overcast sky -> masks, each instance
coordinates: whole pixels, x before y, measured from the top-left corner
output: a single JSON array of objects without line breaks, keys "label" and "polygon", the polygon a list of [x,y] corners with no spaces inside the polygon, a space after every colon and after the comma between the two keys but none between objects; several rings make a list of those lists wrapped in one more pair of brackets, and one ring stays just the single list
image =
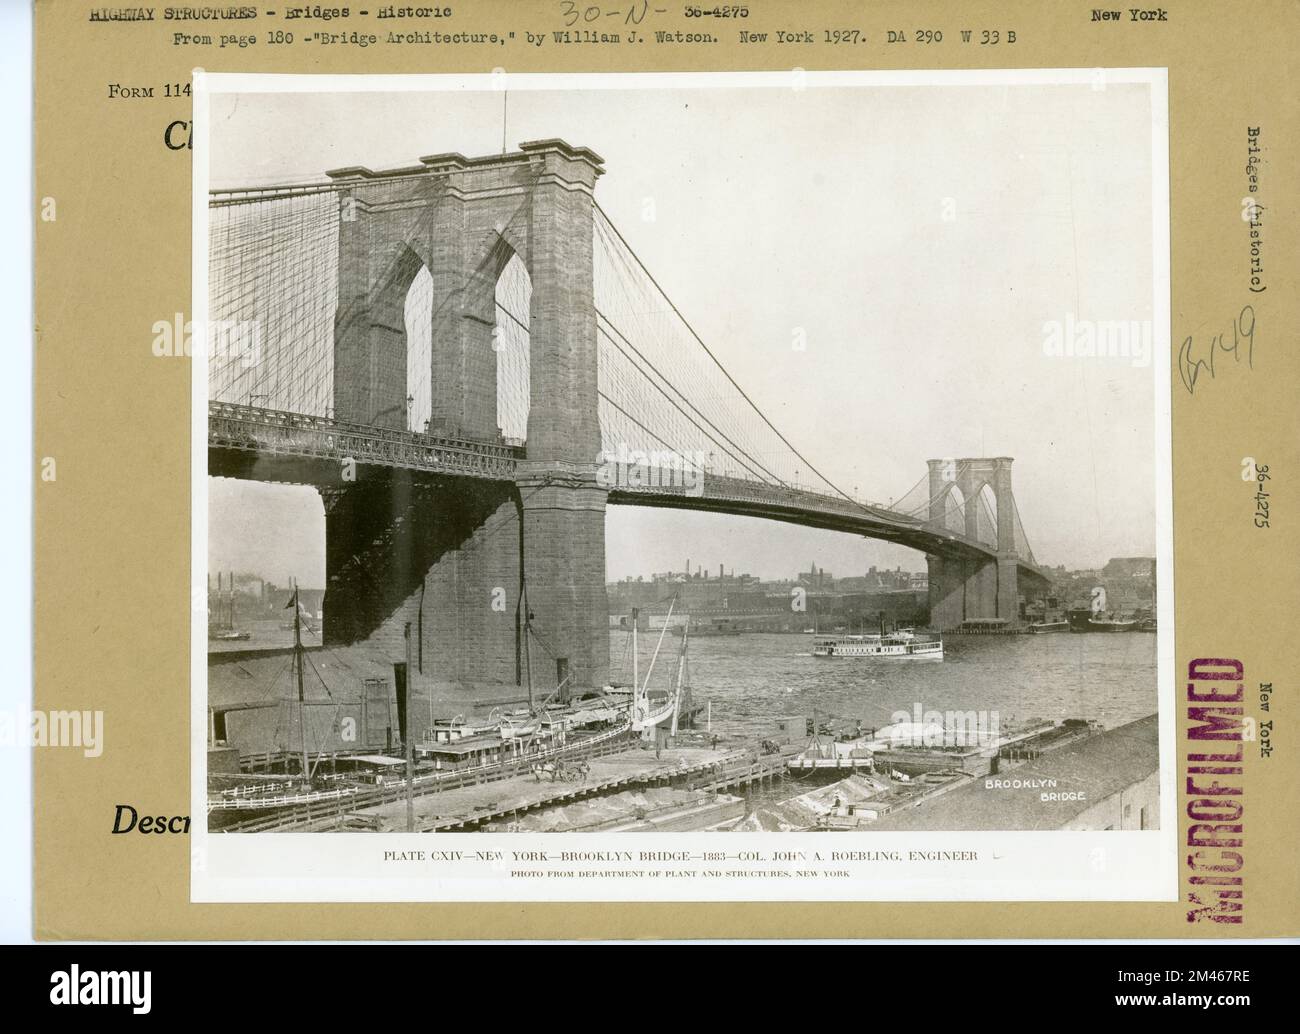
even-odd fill
[{"label": "overcast sky", "polygon": [[[1010,455],[1017,506],[1039,562],[1089,568],[1116,556],[1154,553],[1153,362],[1045,355],[1045,324],[1152,320],[1150,90],[1144,85],[1111,85],[1099,90],[1084,86],[863,87],[510,92],[505,134],[510,144],[553,136],[590,147],[607,160],[596,192],[601,204],[677,305],[754,401],[807,457],[841,487],[881,501],[897,498],[925,474],[927,458]],[[437,152],[500,153],[503,129],[501,93],[433,92],[397,94],[250,94],[212,97],[212,186],[236,186],[312,178],[339,166],[393,167]],[[860,574],[871,564],[923,568],[921,554],[869,540],[760,521],[618,506],[607,517],[608,577],[682,568],[686,560],[775,578],[815,561],[838,575]],[[323,520],[315,491],[213,480],[210,564],[323,585]],[[797,327],[807,336],[804,351],[791,347]],[[655,220],[642,219],[651,198]]]}]

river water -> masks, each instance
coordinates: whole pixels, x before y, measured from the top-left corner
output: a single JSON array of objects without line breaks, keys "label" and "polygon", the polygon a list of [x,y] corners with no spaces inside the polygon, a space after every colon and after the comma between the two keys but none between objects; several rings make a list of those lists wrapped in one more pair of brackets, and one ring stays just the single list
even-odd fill
[{"label": "river water", "polygon": [[[889,724],[896,712],[931,711],[995,711],[1002,727],[1033,719],[1090,718],[1108,729],[1156,712],[1156,635],[1149,633],[1073,633],[997,636],[945,636],[942,661],[811,657],[812,635],[754,633],[731,637],[692,637],[687,656],[695,700],[711,700],[713,729],[722,735],[768,735],[775,717],[820,714],[859,718],[868,729]],[[665,637],[651,680],[651,688],[668,688],[676,669],[680,639]],[[612,674],[630,682],[628,633],[612,632],[610,650]],[[639,638],[640,672],[645,675],[658,635],[642,633]]]}]

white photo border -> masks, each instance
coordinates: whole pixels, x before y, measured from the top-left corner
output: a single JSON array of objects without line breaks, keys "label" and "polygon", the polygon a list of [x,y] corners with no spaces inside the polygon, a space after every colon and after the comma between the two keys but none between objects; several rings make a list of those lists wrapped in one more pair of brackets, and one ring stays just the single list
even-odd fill
[{"label": "white photo border", "polygon": [[[510,90],[788,88],[797,73],[801,88],[918,86],[1061,85],[1134,83],[1150,86],[1153,298],[1153,361],[1157,540],[1157,682],[1160,784],[1160,829],[1143,831],[887,832],[845,833],[833,838],[804,833],[500,833],[388,834],[342,833],[209,834],[207,828],[207,631],[204,607],[191,607],[191,902],[789,901],[1178,901],[1172,464],[1168,93],[1166,68],[1055,69],[652,73],[509,74]],[[210,73],[195,69],[193,88],[193,211],[192,306],[195,326],[205,326],[208,314],[208,206],[210,155],[209,96],[233,93],[499,91],[500,75],[305,75]],[[911,862],[881,875],[868,862],[847,878],[673,879],[660,874],[621,878],[511,877],[511,851],[542,851],[556,857],[555,870],[673,871],[682,864],[641,860],[643,852],[721,853],[726,870],[747,864],[745,854],[828,855],[835,850],[976,851],[977,862]],[[207,364],[192,363],[191,592],[196,602],[207,585]],[[461,855],[423,876],[384,861],[384,853],[435,849]],[[578,856],[627,852],[633,861],[557,861],[564,851]]]}]

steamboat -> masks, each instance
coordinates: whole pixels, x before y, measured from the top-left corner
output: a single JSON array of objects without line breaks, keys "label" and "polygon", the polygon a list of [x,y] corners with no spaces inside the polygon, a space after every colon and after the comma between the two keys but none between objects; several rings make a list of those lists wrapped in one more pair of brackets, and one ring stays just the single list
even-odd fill
[{"label": "steamboat", "polygon": [[888,633],[849,635],[821,636],[815,639],[812,649],[812,657],[825,657],[905,659],[925,658],[942,660],[943,655],[942,635],[938,634],[919,634],[908,628],[901,628]]}]

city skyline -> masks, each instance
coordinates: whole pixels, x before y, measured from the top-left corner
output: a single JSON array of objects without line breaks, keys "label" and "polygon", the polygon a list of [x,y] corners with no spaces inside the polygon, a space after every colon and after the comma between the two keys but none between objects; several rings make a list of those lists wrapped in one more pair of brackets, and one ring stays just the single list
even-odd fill
[{"label": "city skyline", "polygon": [[[872,563],[860,568],[834,567],[815,555],[803,566],[777,573],[762,573],[733,560],[715,558],[712,562],[686,557],[680,565],[633,572],[606,579],[609,586],[682,577],[704,580],[719,580],[718,566],[726,571],[721,580],[751,579],[763,584],[785,584],[798,582],[803,576],[815,572],[837,582],[870,576],[873,572],[881,576],[900,572],[906,575],[925,575],[927,571],[923,556],[912,550],[902,550],[922,560],[910,567],[904,562],[887,565]],[[280,572],[279,561],[273,561],[269,567],[210,563],[209,590],[216,590],[218,578],[223,579],[223,588],[229,589],[228,575],[244,581],[262,581],[282,589],[296,584],[305,591],[322,591],[326,581],[323,574],[315,581],[287,568]],[[1135,557],[1155,560],[1148,554],[1137,553],[1114,557],[1086,567],[1052,566],[1069,576],[1102,571],[1110,561]]]},{"label": "city skyline", "polygon": [[[718,563],[769,581],[789,576],[790,566],[809,554],[824,557],[826,570],[864,572],[871,568],[925,571],[925,556],[917,550],[843,533],[780,525],[754,518],[704,514],[645,512],[648,518],[662,517],[667,530],[648,532],[644,519],[632,527],[619,520],[620,509],[611,507],[607,517],[606,567],[608,584],[657,571],[675,570],[673,556],[681,551],[675,540],[712,541],[714,536],[700,535],[694,524],[726,523],[725,537],[733,554],[704,566]],[[325,585],[324,518],[315,490],[213,478],[212,496],[226,499],[221,519],[210,522],[208,565],[210,571],[276,571],[266,579],[286,586],[295,577],[302,586]],[[1154,549],[1136,547],[1073,563],[1045,557],[1046,566],[1074,571],[1097,570],[1115,556],[1154,556]],[[255,497],[252,507],[241,502],[241,489],[278,488],[271,505]],[[214,487],[224,480],[231,487],[227,491]]]}]

